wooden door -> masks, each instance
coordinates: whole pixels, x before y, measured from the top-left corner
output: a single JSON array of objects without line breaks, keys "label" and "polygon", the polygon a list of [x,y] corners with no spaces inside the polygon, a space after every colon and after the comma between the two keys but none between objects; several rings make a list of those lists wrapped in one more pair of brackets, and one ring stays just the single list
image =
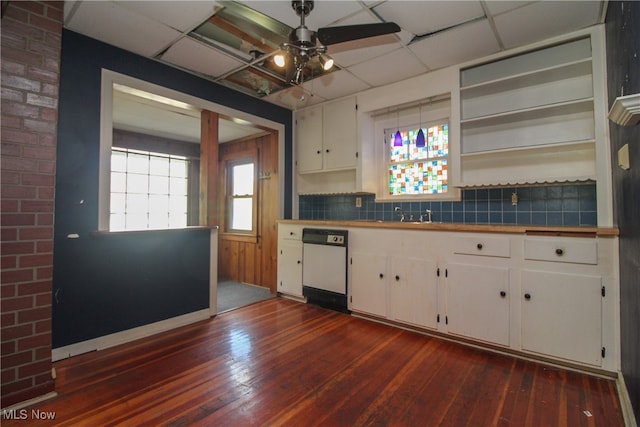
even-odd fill
[{"label": "wooden door", "polygon": [[[245,140],[225,143],[219,146],[219,174],[218,208],[220,231],[218,257],[218,280],[229,279],[269,288],[272,293],[276,293],[277,267],[277,234],[276,221],[278,213],[278,152],[277,133],[266,133],[265,135]],[[228,181],[229,167],[239,160],[253,158],[256,181],[254,199],[255,226],[253,232],[239,233],[229,228],[229,190]]]}]

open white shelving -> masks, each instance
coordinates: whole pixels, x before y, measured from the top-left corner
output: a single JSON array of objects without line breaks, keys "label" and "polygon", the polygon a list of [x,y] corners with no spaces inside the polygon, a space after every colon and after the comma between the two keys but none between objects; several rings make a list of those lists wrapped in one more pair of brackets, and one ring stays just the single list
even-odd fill
[{"label": "open white shelving", "polygon": [[594,93],[590,37],[586,37],[461,70],[460,81],[461,121],[461,185],[499,185],[507,183],[525,184],[529,183],[595,179],[595,142]]}]

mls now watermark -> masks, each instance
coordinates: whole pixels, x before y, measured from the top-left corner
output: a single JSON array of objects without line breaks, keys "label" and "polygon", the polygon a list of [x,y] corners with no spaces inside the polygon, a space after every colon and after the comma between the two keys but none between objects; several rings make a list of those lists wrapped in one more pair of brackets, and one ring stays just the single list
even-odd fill
[{"label": "mls now watermark", "polygon": [[42,411],[38,409],[26,410],[28,409],[18,409],[6,410],[5,408],[2,412],[2,419],[7,420],[54,420],[56,416],[56,411]]}]

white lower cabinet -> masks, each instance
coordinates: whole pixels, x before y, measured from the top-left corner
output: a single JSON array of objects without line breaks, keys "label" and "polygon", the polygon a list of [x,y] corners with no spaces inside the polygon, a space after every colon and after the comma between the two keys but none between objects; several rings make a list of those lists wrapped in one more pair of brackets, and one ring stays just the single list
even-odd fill
[{"label": "white lower cabinet", "polygon": [[603,294],[601,277],[595,276],[527,270],[522,271],[522,349],[528,351],[592,365],[600,366],[602,361],[602,306]]},{"label": "white lower cabinet", "polygon": [[302,242],[289,241],[285,241],[279,244],[278,263],[278,292],[298,297],[302,297],[302,261],[303,249]]},{"label": "white lower cabinet", "polygon": [[[401,230],[354,227],[349,229],[349,270],[348,291],[349,307],[353,312],[473,341],[506,348],[521,353],[612,372],[619,370],[618,356],[619,339],[616,334],[619,295],[617,277],[617,237],[571,237],[509,234],[493,235],[487,233]],[[300,228],[279,228],[278,259],[278,291],[290,295],[302,296],[302,249]]]},{"label": "white lower cabinet", "polygon": [[351,270],[350,296],[349,301],[351,310],[362,312],[381,317],[386,317],[387,311],[387,257],[383,255],[370,254],[359,252],[353,252],[351,256],[350,266]]},{"label": "white lower cabinet", "polygon": [[448,264],[446,270],[446,287],[447,291],[446,304],[446,320],[449,333],[504,346],[509,346],[510,322],[509,268],[503,268],[459,264]]},{"label": "white lower cabinet", "polygon": [[437,264],[431,261],[419,258],[405,258],[393,257],[392,262],[392,273],[389,278],[389,318],[392,320],[433,329],[437,329]]},{"label": "white lower cabinet", "polygon": [[294,224],[278,224],[278,246],[277,269],[277,291],[284,294],[302,298],[302,269],[303,255],[302,232],[303,226]]}]

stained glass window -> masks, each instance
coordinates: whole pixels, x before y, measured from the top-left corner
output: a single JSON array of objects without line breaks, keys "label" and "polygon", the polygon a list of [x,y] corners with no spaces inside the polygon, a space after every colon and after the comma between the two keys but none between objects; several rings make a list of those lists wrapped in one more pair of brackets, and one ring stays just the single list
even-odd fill
[{"label": "stained glass window", "polygon": [[421,129],[426,137],[424,146],[418,146],[416,142],[420,128],[401,129],[402,146],[394,145],[394,137],[397,130],[387,130],[386,137],[389,149],[388,180],[388,190],[390,195],[442,194],[447,192],[448,188],[447,164],[448,150],[448,123],[442,123]]}]

